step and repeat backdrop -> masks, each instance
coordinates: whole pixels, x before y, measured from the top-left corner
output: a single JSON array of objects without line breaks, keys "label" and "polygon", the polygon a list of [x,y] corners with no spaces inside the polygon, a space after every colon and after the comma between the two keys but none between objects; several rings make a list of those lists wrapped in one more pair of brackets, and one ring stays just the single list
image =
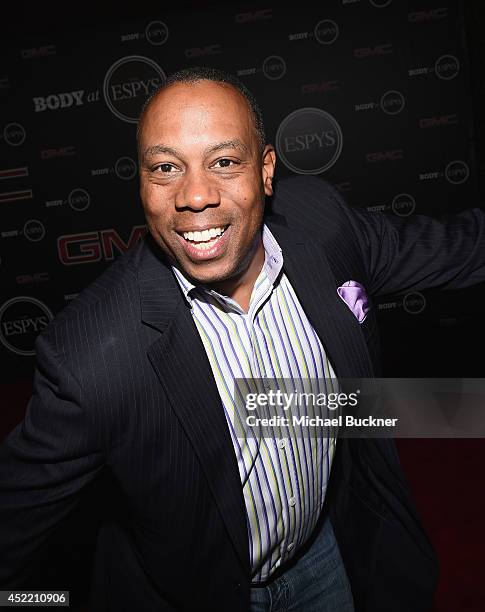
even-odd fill
[{"label": "step and repeat backdrop", "polygon": [[[330,0],[310,8],[267,6],[243,9],[220,6],[205,10],[160,11],[147,18],[112,24],[79,31],[75,28],[27,40],[18,31],[3,51],[0,78],[1,119],[0,124],[0,352],[2,364],[0,383],[32,377],[35,338],[61,309],[146,231],[138,191],[138,174],[135,139],[137,118],[144,101],[174,70],[193,65],[207,65],[228,70],[239,76],[261,103],[269,139],[275,144],[279,158],[277,177],[295,174],[317,175],[335,184],[351,204],[376,213],[383,212],[404,217],[422,213],[435,215],[480,205],[474,160],[472,122],[465,25],[459,2],[405,2],[398,0]],[[428,292],[386,297],[377,302],[383,335],[386,363],[389,375],[448,375],[437,356],[441,342],[457,342],[476,323],[484,293],[482,286],[464,292]],[[433,363],[438,372],[424,371],[433,343]],[[450,375],[473,375],[455,370]]]}]

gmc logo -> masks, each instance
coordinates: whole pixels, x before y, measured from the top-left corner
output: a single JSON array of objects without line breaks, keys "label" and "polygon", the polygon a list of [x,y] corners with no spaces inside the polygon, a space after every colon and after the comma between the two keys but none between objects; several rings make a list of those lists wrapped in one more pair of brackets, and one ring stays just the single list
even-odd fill
[{"label": "gmc logo", "polygon": [[359,48],[354,50],[354,57],[358,59],[364,59],[369,57],[380,56],[390,54],[393,52],[391,43],[385,44],[377,45],[373,47],[369,47]]},{"label": "gmc logo", "polygon": [[17,276],[16,279],[17,284],[26,284],[35,283],[46,282],[50,280],[48,272],[37,272],[39,273],[27,274],[22,274]]},{"label": "gmc logo", "polygon": [[408,17],[409,23],[422,23],[428,21],[433,21],[442,19],[447,17],[448,13],[446,7],[436,9],[432,9],[428,11],[420,11],[409,13]]},{"label": "gmc logo", "polygon": [[385,151],[366,154],[366,162],[375,162],[394,161],[403,159],[403,150],[393,150],[389,151]]},{"label": "gmc logo", "polygon": [[452,114],[450,115],[445,115],[437,117],[423,118],[419,120],[419,127],[424,129],[425,128],[439,127],[449,125],[458,124],[458,118],[456,114]]},{"label": "gmc logo", "polygon": [[113,247],[116,247],[119,253],[123,253],[135,245],[146,232],[146,226],[142,225],[133,227],[128,241],[125,243],[115,228],[98,231],[75,234],[65,235],[59,237],[57,242],[59,259],[65,265],[70,265],[90,263],[96,262],[102,259],[108,260],[113,260],[115,256]]},{"label": "gmc logo", "polygon": [[21,57],[24,59],[28,59],[41,57],[45,57],[51,55],[56,55],[56,50],[54,45],[43,45],[45,46],[23,49],[21,51]]},{"label": "gmc logo", "polygon": [[185,54],[186,58],[193,58],[205,56],[218,54],[222,53],[222,48],[220,44],[212,44],[214,45],[209,45],[205,47],[199,47],[186,49]]},{"label": "gmc logo", "polygon": [[315,83],[302,85],[301,90],[303,94],[307,94],[319,92],[338,91],[339,87],[338,81],[323,81],[319,83]]},{"label": "gmc logo", "polygon": [[45,160],[55,158],[72,156],[76,155],[76,148],[73,146],[67,146],[63,147],[42,150],[40,153],[42,159]]},{"label": "gmc logo", "polygon": [[268,19],[272,18],[272,9],[271,8],[267,9],[263,9],[252,12],[249,12],[236,14],[235,18],[236,22],[241,24],[246,23]]}]

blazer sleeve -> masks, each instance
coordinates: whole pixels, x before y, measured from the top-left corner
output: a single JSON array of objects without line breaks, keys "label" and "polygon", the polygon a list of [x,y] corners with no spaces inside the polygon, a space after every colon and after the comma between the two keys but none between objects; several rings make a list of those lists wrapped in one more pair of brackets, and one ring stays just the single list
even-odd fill
[{"label": "blazer sleeve", "polygon": [[10,588],[22,585],[31,570],[30,563],[36,552],[79,501],[82,488],[94,479],[105,463],[103,437],[96,416],[89,413],[83,405],[83,393],[77,381],[54,349],[47,334],[48,329],[36,339],[36,365],[33,394],[27,408],[25,418],[5,439],[0,446],[0,588]]},{"label": "blazer sleeve", "polygon": [[459,289],[485,281],[485,212],[479,208],[473,208],[454,214],[445,214],[438,217],[418,215],[402,218],[389,213],[372,213],[342,204],[348,222],[352,225],[370,280],[370,293],[377,295],[438,287],[444,289]]},{"label": "blazer sleeve", "polygon": [[331,250],[334,257],[343,257],[349,260],[355,255],[358,259],[356,268],[364,266],[366,286],[371,294],[379,295],[431,288],[458,289],[485,281],[485,212],[480,208],[471,208],[456,214],[444,214],[438,217],[413,214],[407,217],[399,217],[391,213],[379,212],[370,212],[349,204],[334,186],[319,177],[295,176],[281,180],[276,186],[276,191],[270,209],[288,220],[289,225],[303,230],[322,242],[325,249]]}]

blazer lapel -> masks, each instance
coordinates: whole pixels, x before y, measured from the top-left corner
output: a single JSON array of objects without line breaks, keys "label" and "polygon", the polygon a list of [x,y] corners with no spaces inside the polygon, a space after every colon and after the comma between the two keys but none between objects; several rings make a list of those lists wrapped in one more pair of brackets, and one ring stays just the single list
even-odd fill
[{"label": "blazer lapel", "polygon": [[144,322],[164,333],[148,348],[148,356],[176,414],[198,457],[229,534],[243,565],[249,573],[249,556],[246,511],[237,462],[222,404],[206,353],[188,306],[171,271],[155,252],[157,247],[146,249],[140,267],[139,277],[142,317]]},{"label": "blazer lapel", "polygon": [[337,283],[324,252],[323,247],[300,232],[296,232],[268,219],[267,224],[282,248],[284,261],[284,271],[290,281],[307,316],[316,331],[339,378],[364,378],[373,376],[372,364],[365,340],[356,319],[337,294]]}]

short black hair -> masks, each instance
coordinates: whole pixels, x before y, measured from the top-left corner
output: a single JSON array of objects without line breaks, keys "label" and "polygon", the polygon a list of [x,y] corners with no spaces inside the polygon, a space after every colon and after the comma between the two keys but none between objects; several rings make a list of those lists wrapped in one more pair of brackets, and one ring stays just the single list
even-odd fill
[{"label": "short black hair", "polygon": [[137,139],[139,140],[140,125],[151,100],[162,90],[171,85],[178,83],[195,83],[205,80],[229,84],[239,91],[246,100],[254,118],[254,126],[257,131],[261,152],[266,144],[266,138],[262,113],[261,109],[253,95],[248,89],[237,77],[232,74],[216,68],[200,66],[185,68],[171,74],[150,96],[144,104],[139,117],[137,128]]}]

